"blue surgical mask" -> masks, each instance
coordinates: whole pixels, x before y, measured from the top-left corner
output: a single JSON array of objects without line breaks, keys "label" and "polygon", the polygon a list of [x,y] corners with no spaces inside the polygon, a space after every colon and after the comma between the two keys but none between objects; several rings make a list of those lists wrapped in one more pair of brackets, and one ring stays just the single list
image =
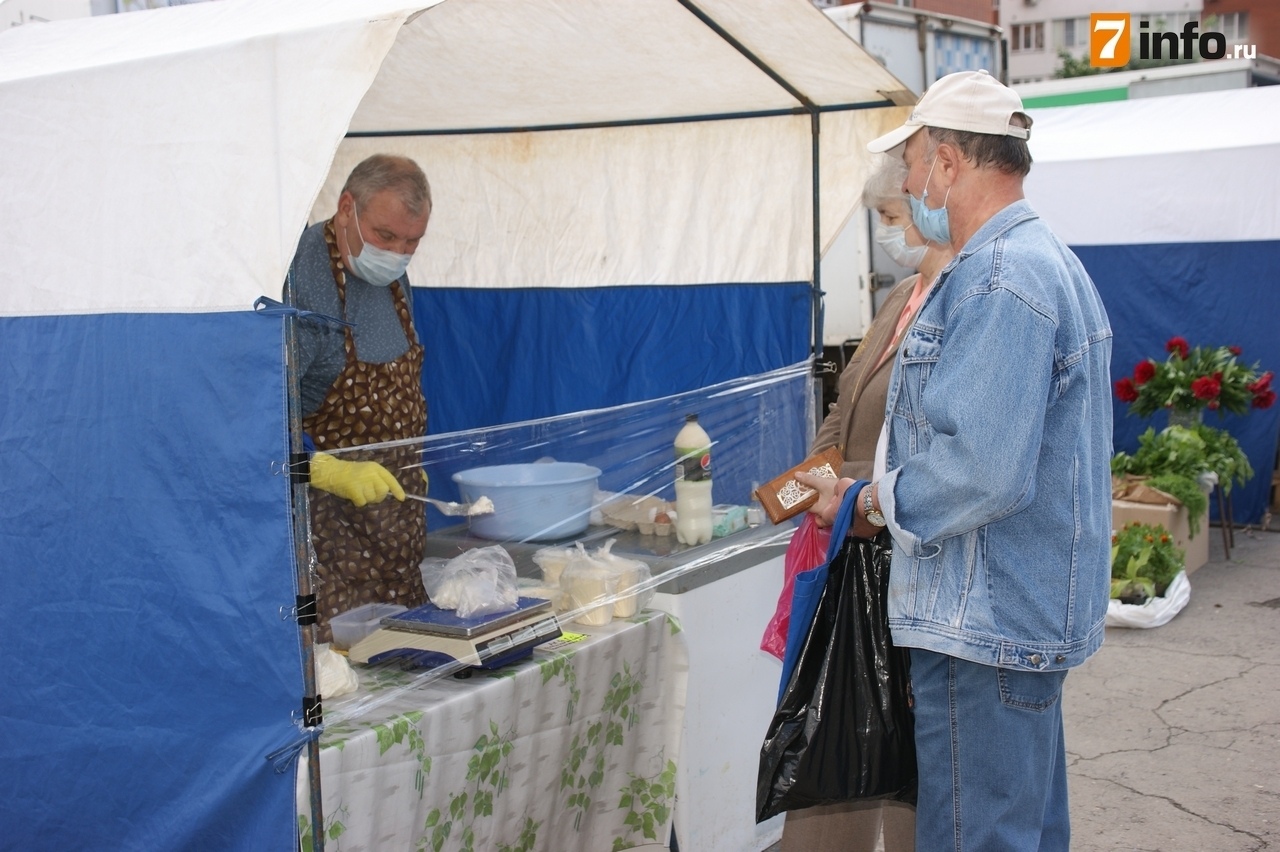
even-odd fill
[{"label": "blue surgical mask", "polygon": [[885,251],[894,262],[903,267],[914,269],[918,268],[928,249],[928,245],[914,246],[907,244],[905,237],[906,230],[901,226],[891,226],[881,223],[876,226],[875,240]]},{"label": "blue surgical mask", "polygon": [[[361,232],[363,246],[359,254],[350,256],[352,271],[362,279],[372,285],[385,288],[403,275],[412,257],[412,254],[402,254],[379,248],[366,240]],[[356,208],[353,203],[353,212],[358,233],[360,229]]]},{"label": "blue surgical mask", "polygon": [[946,245],[950,243],[949,219],[946,204],[949,197],[949,187],[941,208],[934,210],[927,207],[925,201],[929,195],[927,187],[937,160],[936,155],[930,169],[921,198],[917,200],[914,196],[907,194],[913,221],[922,236],[928,241]]}]

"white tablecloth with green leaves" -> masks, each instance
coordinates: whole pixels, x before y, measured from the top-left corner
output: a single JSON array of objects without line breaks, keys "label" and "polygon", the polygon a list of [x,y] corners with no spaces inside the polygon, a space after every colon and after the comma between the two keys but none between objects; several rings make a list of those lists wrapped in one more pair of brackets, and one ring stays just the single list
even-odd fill
[{"label": "white tablecloth with green leaves", "polygon": [[[677,623],[663,612],[647,611],[600,628],[566,624],[564,630],[586,636],[580,641],[539,647],[531,660],[463,680],[446,677],[406,689],[414,677],[395,666],[356,667],[362,677],[359,693],[325,703],[325,717],[349,718],[351,708],[376,704],[373,710],[324,728],[320,756],[325,849],[331,852],[381,852],[385,850],[485,850],[489,852],[607,852],[668,840],[687,678],[687,658]],[[298,769],[298,828],[303,851],[312,849],[309,789],[305,754]]]}]

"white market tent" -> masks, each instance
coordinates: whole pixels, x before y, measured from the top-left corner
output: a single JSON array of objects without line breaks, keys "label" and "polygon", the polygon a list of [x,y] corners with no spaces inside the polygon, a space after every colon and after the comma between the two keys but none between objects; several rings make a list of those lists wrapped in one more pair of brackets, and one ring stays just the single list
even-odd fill
[{"label": "white market tent", "polygon": [[[436,213],[412,266],[416,319],[427,346],[433,432],[633,401],[805,360],[816,337],[815,261],[852,211],[868,165],[864,143],[900,121],[909,93],[805,0],[451,0],[413,3],[360,0],[228,0],[164,10],[16,28],[0,35],[0,173],[7,258],[0,298],[1,613],[12,661],[0,715],[0,752],[7,765],[0,807],[7,842],[27,848],[289,848],[296,842],[290,752],[313,732],[299,729],[308,654],[293,618],[296,555],[287,477],[273,475],[290,452],[283,317],[250,309],[259,295],[278,295],[301,230],[326,214],[349,166],[374,149],[412,154],[432,177]],[[493,347],[495,333],[526,358]]]},{"label": "white market tent", "polygon": [[[1164,359],[1166,340],[1181,335],[1193,345],[1237,345],[1243,350],[1241,361],[1274,371],[1280,368],[1280,279],[1280,169],[1280,85],[1033,110],[1031,149],[1035,162],[1026,183],[1027,198],[1048,224],[1080,256],[1104,299],[1114,332],[1113,380],[1132,375],[1136,363],[1147,358]],[[1239,417],[1207,415],[1206,424],[1229,430],[1250,458],[1256,477],[1232,493],[1233,517],[1237,523],[1258,523],[1267,509],[1280,420],[1280,406]],[[1163,429],[1163,414],[1151,421],[1126,415],[1127,406],[1116,401],[1115,448],[1134,451],[1138,435],[1150,425]]]}]

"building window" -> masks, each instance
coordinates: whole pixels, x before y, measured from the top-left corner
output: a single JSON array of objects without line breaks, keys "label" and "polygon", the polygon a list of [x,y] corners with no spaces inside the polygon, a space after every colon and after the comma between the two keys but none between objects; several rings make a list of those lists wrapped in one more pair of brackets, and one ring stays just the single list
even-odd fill
[{"label": "building window", "polygon": [[1239,43],[1248,40],[1247,12],[1232,12],[1215,16],[1205,21],[1205,29],[1223,33],[1228,43]]},{"label": "building window", "polygon": [[1055,48],[1064,48],[1069,49],[1087,46],[1089,42],[1089,18],[1071,18],[1069,19],[1061,19],[1053,21],[1053,43]]},{"label": "building window", "polygon": [[1011,28],[1011,52],[1027,52],[1044,49],[1044,25],[1042,21],[1034,24],[1014,24]]}]

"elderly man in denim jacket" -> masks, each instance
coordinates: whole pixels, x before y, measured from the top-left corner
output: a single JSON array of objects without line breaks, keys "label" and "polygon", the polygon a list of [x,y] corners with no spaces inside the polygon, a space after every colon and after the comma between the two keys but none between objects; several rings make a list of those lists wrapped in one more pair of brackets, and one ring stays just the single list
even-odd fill
[{"label": "elderly man in denim jacket", "polygon": [[[904,188],[911,197],[914,221],[928,240],[949,243],[957,255],[943,271],[901,346],[888,393],[881,471],[858,495],[853,534],[870,537],[886,525],[893,538],[889,612],[894,644],[910,648],[920,786],[916,845],[919,850],[1068,850],[1070,837],[1061,699],[1065,674],[1101,647],[1109,590],[1111,513],[1109,467],[1112,430],[1109,372],[1112,333],[1099,295],[1079,260],[1042,222],[1024,198],[1022,184],[1032,162],[1026,143],[1031,125],[1016,94],[983,72],[962,72],[941,78],[929,89],[905,124],[867,146],[902,156],[909,170]],[[830,518],[841,500],[835,498],[820,512]],[[852,480],[840,480],[835,489],[838,497]]]}]

